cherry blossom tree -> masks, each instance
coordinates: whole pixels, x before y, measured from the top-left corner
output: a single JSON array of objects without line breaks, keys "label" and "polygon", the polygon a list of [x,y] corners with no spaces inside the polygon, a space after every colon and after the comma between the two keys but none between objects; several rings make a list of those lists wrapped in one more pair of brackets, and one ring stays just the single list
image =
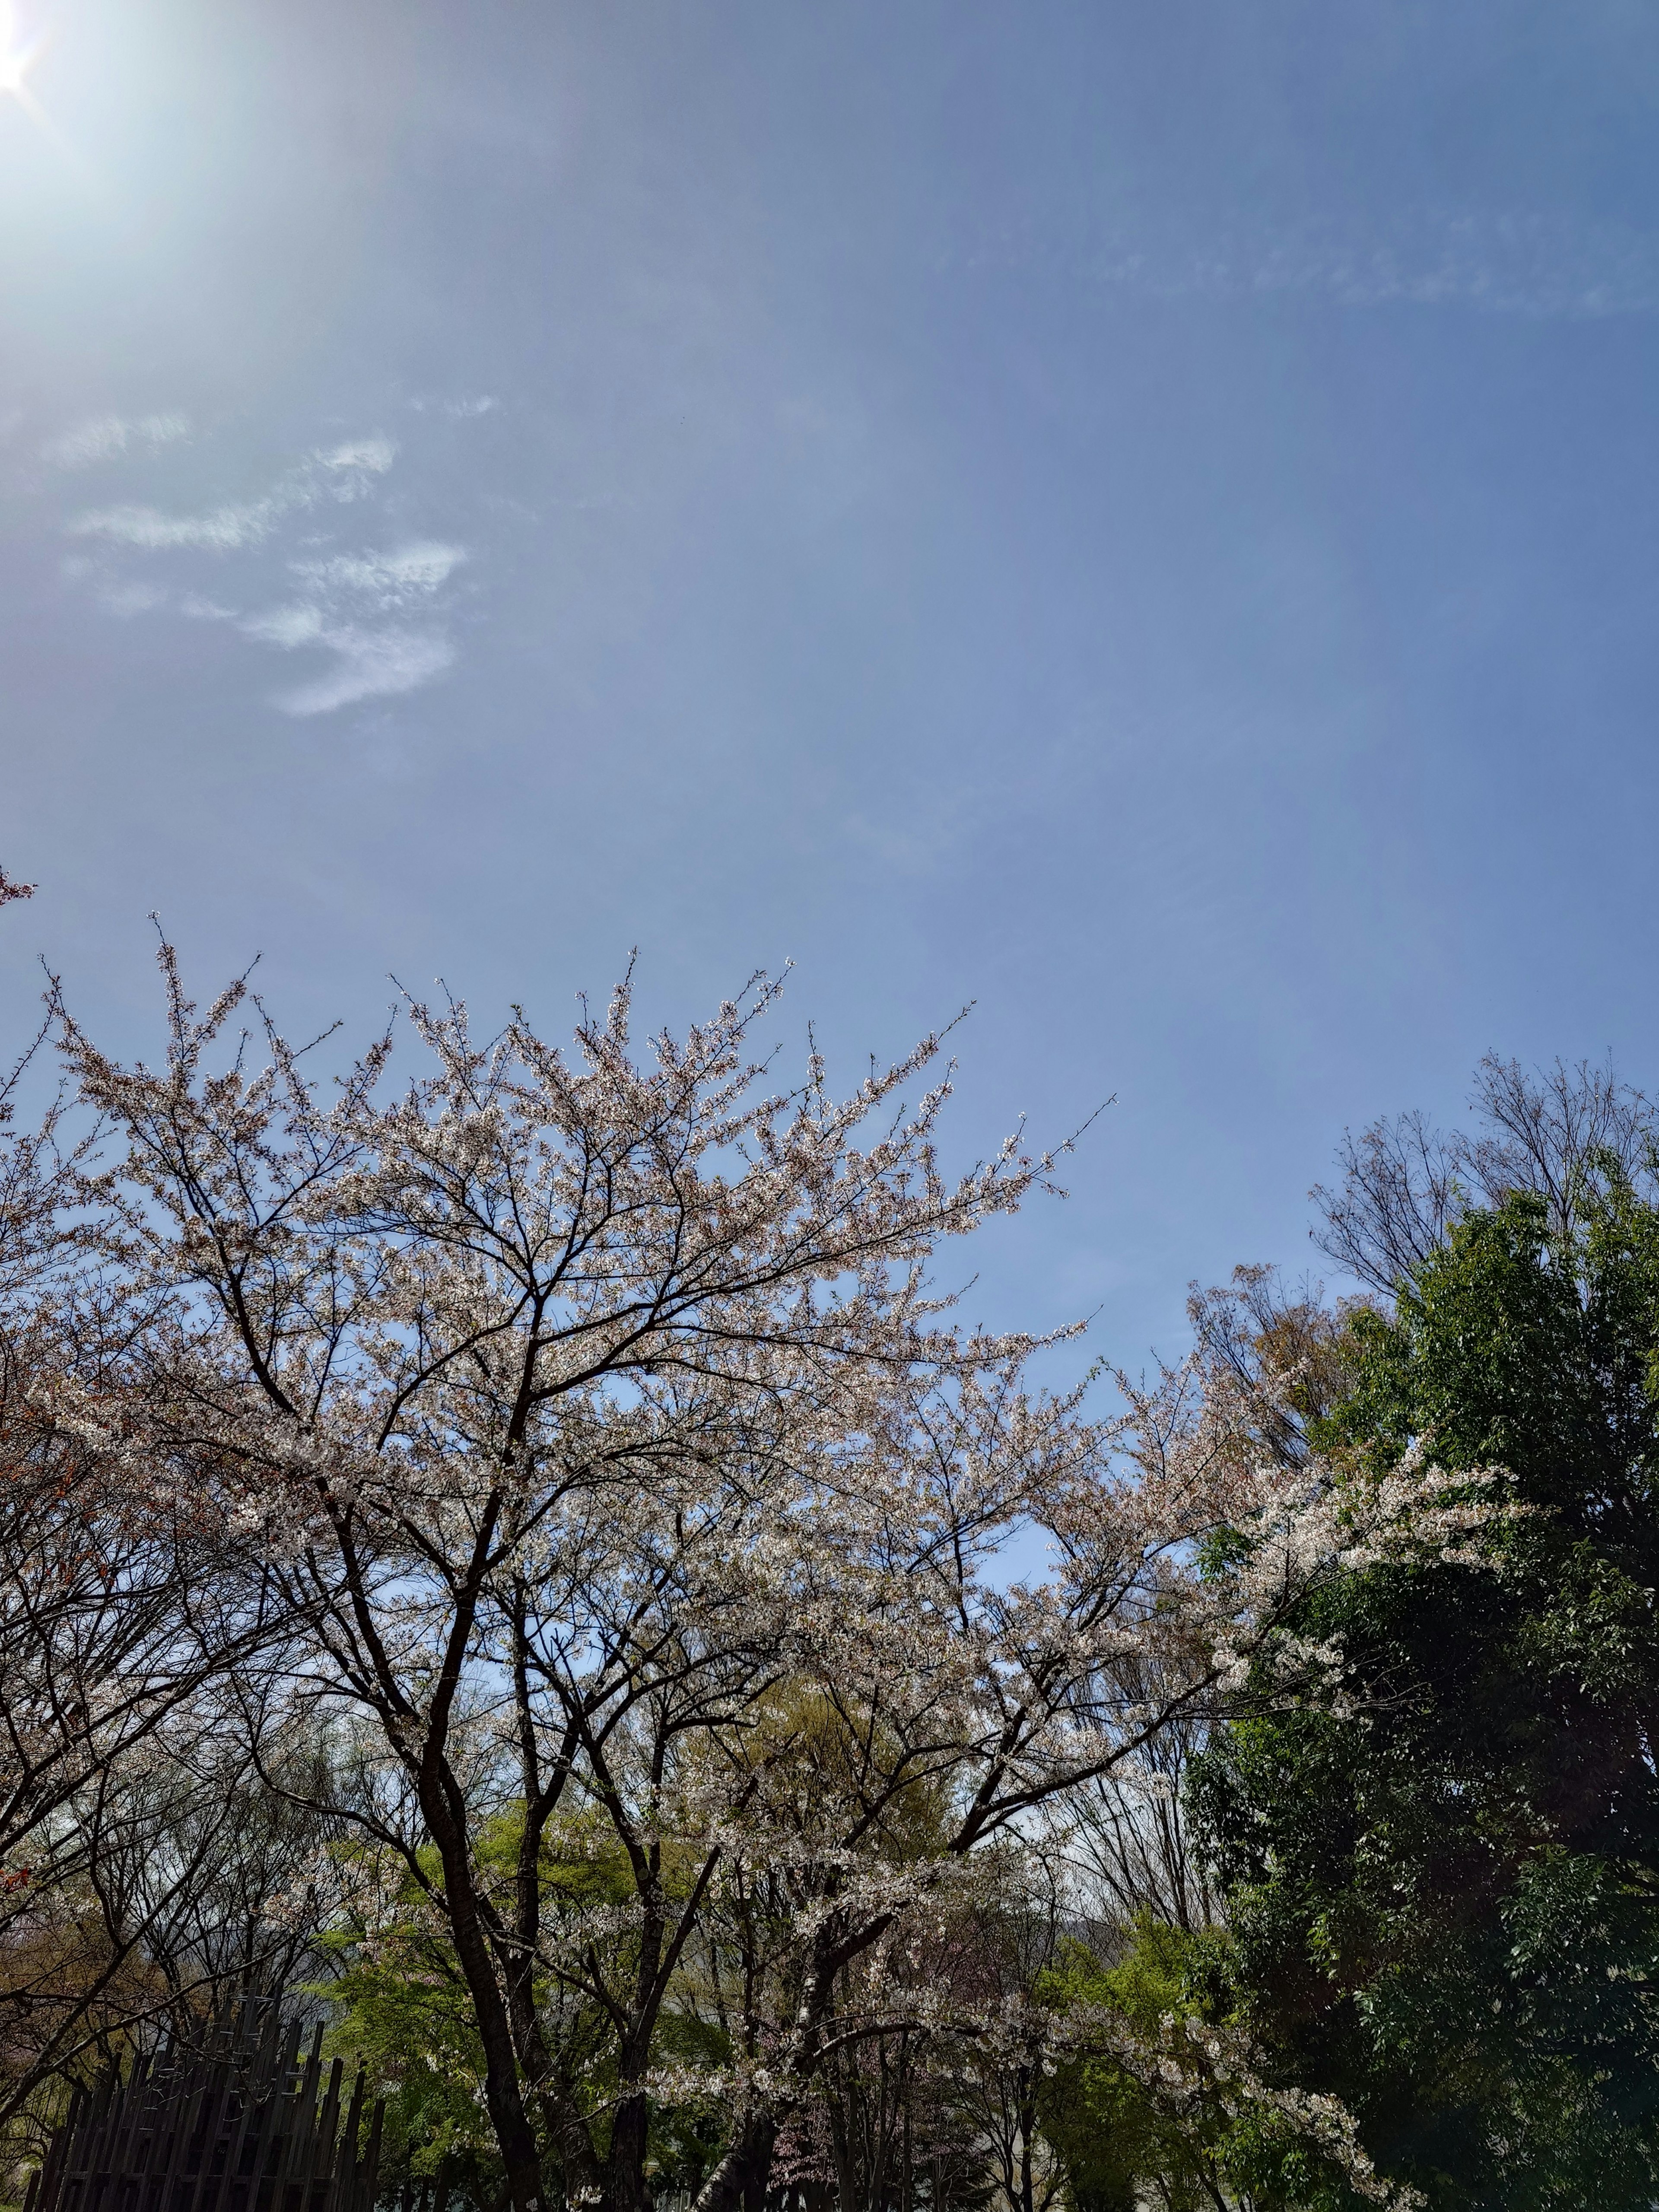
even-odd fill
[{"label": "cherry blossom tree", "polygon": [[[123,1356],[135,1316],[103,1273],[86,1178],[92,1135],[70,1136],[64,1098],[51,1098],[33,1126],[19,1126],[16,1107],[45,1030],[0,1083],[0,2128],[8,2128],[49,2080],[82,2072],[90,2057],[161,2011],[178,2011],[213,1972],[200,1947],[234,1819],[236,1759],[212,1723],[214,1690],[260,1649],[263,1625],[258,1590],[235,1589],[220,1574],[219,1525],[197,1486],[179,1485],[163,1457],[135,1458],[109,1438],[131,1425],[125,1406],[133,1376]],[[0,903],[28,894],[0,873]]]},{"label": "cherry blossom tree", "polygon": [[[939,1038],[836,1098],[816,1052],[793,1089],[773,1091],[750,1040],[777,988],[760,978],[705,1024],[634,1049],[629,986],[578,1027],[574,1057],[544,1042],[521,1012],[480,1043],[461,1006],[406,1007],[423,1071],[387,1096],[392,1032],[328,1085],[238,983],[199,1017],[163,948],[170,1024],[164,1065],[118,1065],[63,1013],[63,1043],[82,1095],[125,1146],[94,1189],[108,1218],[106,1258],[142,1309],[143,1419],[122,1437],[83,1404],[80,1434],[185,1468],[238,1541],[242,1581],[276,1589],[295,1636],[289,1694],[362,1746],[354,1786],[319,1808],[355,1825],[365,1867],[393,1865],[450,1946],[477,2021],[487,2106],[517,2212],[543,2205],[556,2167],[568,2197],[640,2212],[653,2100],[718,2100],[726,2142],[702,2190],[703,2212],[761,2203],[779,2135],[840,2052],[875,2036],[936,2032],[941,1996],[902,1970],[931,1926],[966,1908],[1045,1805],[1143,1761],[1164,1732],[1237,1697],[1273,1639],[1286,1694],[1338,1667],[1279,1633],[1313,1577],[1394,1546],[1455,1543],[1480,1508],[1419,1464],[1365,1487],[1257,1452],[1249,1411],[1218,1373],[1176,1370],[1110,1421],[1029,1381],[1038,1339],[964,1328],[931,1278],[939,1249],[1052,1182],[1052,1162],[1009,1144],[960,1177],[944,1174],[935,1146],[948,1070],[908,1107],[904,1092],[939,1064]],[[610,2086],[600,2112],[553,2028],[561,1991],[608,2023]],[[717,2019],[725,2059],[676,2070],[659,2033],[671,1999]],[[549,1867],[598,1825],[616,1881],[550,1890]],[[1004,1553],[1015,1531],[1047,1552],[1041,1576],[1010,1583]]]}]

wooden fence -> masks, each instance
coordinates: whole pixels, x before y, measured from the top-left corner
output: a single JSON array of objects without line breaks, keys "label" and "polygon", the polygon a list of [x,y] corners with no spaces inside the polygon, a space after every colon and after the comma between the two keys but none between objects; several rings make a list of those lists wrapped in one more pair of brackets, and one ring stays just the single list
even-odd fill
[{"label": "wooden fence", "polygon": [[284,2021],[276,1998],[252,1996],[216,2022],[202,2048],[168,2048],[77,2096],[25,2197],[23,2212],[374,2212],[383,2107],[377,2101],[363,2140],[364,2078],[360,2069],[344,2114],[341,2109],[342,2062],[332,2061],[325,2087],[319,2024],[302,2058],[299,2021]]}]

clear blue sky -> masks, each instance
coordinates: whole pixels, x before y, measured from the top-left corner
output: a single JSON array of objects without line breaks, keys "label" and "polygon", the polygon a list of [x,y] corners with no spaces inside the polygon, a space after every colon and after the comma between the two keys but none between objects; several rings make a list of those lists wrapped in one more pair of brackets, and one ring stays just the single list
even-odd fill
[{"label": "clear blue sky", "polygon": [[981,1243],[980,1306],[1000,1320],[1099,1309],[1098,1348],[1125,1358],[1177,1341],[1182,1286],[1249,1258],[1305,1264],[1306,1197],[1345,1126],[1408,1103],[1455,1115],[1480,1053],[1614,1054],[1635,1080],[1655,1080],[1659,12],[1649,5],[1217,0],[67,0],[15,13],[10,52],[46,44],[0,106],[0,862],[41,890],[0,916],[0,1019],[21,1034],[45,953],[105,1036],[154,1048],[147,910],[159,908],[204,988],[255,951],[294,1030],[442,974],[483,1012],[519,996],[561,1028],[578,987],[602,993],[636,943],[647,1012],[683,1023],[761,964],[797,962],[783,1037],[812,1018],[847,1079],[972,999],[955,1142],[973,1150],[1022,1110],[1048,1139],[1116,1094],[1070,1172],[1073,1198]]}]

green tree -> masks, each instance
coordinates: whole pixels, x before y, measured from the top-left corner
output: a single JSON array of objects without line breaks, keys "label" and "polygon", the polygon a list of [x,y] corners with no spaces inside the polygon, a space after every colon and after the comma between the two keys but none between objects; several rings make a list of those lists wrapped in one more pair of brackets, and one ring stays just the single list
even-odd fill
[{"label": "green tree", "polygon": [[1043,2131],[1061,2162],[1074,2212],[1133,2212],[1149,2198],[1174,2212],[1343,2212],[1392,2197],[1350,2154],[1342,2115],[1322,2115],[1261,2081],[1240,2029],[1240,1993],[1232,1942],[1223,1929],[1183,1929],[1146,1914],[1127,1932],[1122,1954],[1110,1966],[1074,1942],[1038,1984],[1037,1995],[1061,2015],[1115,2022],[1119,2033],[1099,2050],[1086,2049],[1057,2066],[1045,2084],[1040,2107]]},{"label": "green tree", "polygon": [[[363,2061],[388,2093],[382,2179],[404,2203],[500,2203],[505,2177],[483,2099],[486,2061],[477,2020],[447,1925],[420,1879],[383,1853],[351,1851],[345,1887],[364,1901],[332,1939],[339,1971],[314,1991],[343,2009],[329,2048]],[[534,2000],[553,2086],[534,2112],[544,2166],[570,2195],[606,2154],[619,2084],[614,2027],[598,1996],[579,1977],[544,1971],[535,1978]],[[621,1911],[629,1895],[629,1869],[607,1824],[592,1813],[548,1824],[538,1856],[542,1920],[554,1948],[564,1923],[585,1929],[608,1909],[620,1924],[612,1948],[624,1951],[631,1937]],[[684,2192],[700,2184],[721,2142],[720,2130],[694,2106],[680,2110],[653,2105],[648,2123],[646,2170],[656,2186]],[[717,2063],[726,2056],[719,2032],[680,2002],[671,2002],[659,2015],[653,2056],[665,2062],[692,2057]],[[519,1870],[526,1821],[519,1807],[489,1822],[478,1842],[485,1878],[506,1887]],[[563,2149],[574,2112],[589,2137],[580,2177],[564,2172]],[[418,1854],[427,1884],[441,1875],[434,1846]],[[672,1850],[668,1886],[676,1884]]]},{"label": "green tree", "polygon": [[1349,1314],[1345,1391],[1309,1425],[1316,1444],[1357,1466],[1383,1466],[1425,1443],[1449,1471],[1504,1468],[1498,1488],[1517,1511],[1486,1537],[1498,1571],[1474,1577],[1434,1563],[1381,1565],[1314,1594],[1304,1610],[1304,1632],[1340,1644],[1358,1721],[1310,1708],[1248,1720],[1219,1735],[1195,1770],[1188,1804],[1229,1906],[1246,2017],[1293,2079],[1340,2096],[1357,2115],[1377,2161],[1448,2209],[1650,2205],[1659,2185],[1659,1807],[1655,1725],[1659,1717],[1659,1216],[1609,1152],[1574,1162],[1565,1194],[1523,1188],[1452,1218],[1399,1283],[1395,1310]]}]

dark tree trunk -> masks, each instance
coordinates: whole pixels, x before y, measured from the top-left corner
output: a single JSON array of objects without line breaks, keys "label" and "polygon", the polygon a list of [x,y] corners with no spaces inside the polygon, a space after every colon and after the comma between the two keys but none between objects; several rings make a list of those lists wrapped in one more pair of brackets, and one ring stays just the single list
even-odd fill
[{"label": "dark tree trunk", "polygon": [[1035,2076],[1030,2069],[1022,2069],[1017,2076],[1018,2089],[1018,2117],[1020,2130],[1020,2212],[1033,2212],[1033,2138],[1036,2124],[1036,2091]]},{"label": "dark tree trunk", "polygon": [[610,2155],[606,2166],[602,2212],[646,2212],[647,2199],[644,2172],[648,2121],[647,2099],[643,2093],[638,2092],[622,2098],[614,2114]]},{"label": "dark tree trunk", "polygon": [[466,1846],[441,1787],[422,1786],[422,1808],[442,1863],[450,1927],[459,1963],[471,1997],[485,2059],[485,2101],[505,2167],[508,2197],[514,2212],[545,2212],[544,2181],[535,2137],[527,2116],[508,2008],[479,1913]]},{"label": "dark tree trunk", "polygon": [[743,2212],[765,2212],[765,2202],[770,2175],[774,2148],[777,2130],[775,2122],[768,2122],[750,2140],[744,2164],[742,2188]]},{"label": "dark tree trunk", "polygon": [[692,2212],[763,2212],[777,2133],[777,2121],[769,2115],[757,2115],[744,2122],[736,2137],[702,2186]]}]

